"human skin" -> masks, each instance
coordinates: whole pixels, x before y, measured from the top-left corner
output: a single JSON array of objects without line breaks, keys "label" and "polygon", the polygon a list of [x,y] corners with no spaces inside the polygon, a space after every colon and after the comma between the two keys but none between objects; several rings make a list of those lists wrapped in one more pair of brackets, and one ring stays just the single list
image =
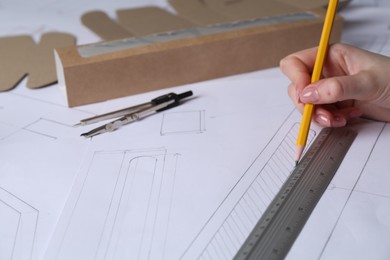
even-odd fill
[{"label": "human skin", "polygon": [[346,44],[337,43],[329,46],[327,57],[324,64],[322,74],[322,79],[311,84],[311,76],[316,58],[317,48],[308,49],[294,53],[284,58],[280,62],[280,67],[282,72],[290,79],[291,83],[288,88],[288,93],[298,110],[302,113],[305,104],[310,103],[315,104],[315,108],[312,119],[316,123],[325,127],[339,127],[344,126],[353,118],[361,117],[381,121],[390,122],[390,58],[388,57],[366,51]]}]

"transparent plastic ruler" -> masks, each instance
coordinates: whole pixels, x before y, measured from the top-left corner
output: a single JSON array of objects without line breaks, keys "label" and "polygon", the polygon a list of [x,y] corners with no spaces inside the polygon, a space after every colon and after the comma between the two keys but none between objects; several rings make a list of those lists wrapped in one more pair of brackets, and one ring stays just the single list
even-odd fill
[{"label": "transparent plastic ruler", "polygon": [[355,132],[347,128],[324,128],[286,181],[248,237],[237,253],[234,259],[284,259],[312,212],[320,198],[327,188],[347,152],[356,136]]}]

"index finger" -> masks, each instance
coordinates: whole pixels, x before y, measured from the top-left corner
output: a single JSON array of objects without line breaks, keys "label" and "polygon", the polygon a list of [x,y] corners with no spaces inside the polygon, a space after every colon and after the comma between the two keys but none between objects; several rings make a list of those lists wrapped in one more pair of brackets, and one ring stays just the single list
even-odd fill
[{"label": "index finger", "polygon": [[317,51],[317,47],[297,52],[288,56],[284,58],[280,61],[280,66],[281,70],[292,82],[296,87],[299,93],[305,86],[311,83],[311,75],[314,65]]}]

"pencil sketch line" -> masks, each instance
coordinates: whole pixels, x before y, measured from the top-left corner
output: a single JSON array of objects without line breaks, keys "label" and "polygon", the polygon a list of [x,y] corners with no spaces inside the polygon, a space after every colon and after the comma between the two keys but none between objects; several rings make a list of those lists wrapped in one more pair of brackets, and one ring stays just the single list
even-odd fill
[{"label": "pencil sketch line", "polygon": [[[276,176],[277,177],[279,181],[278,185],[279,185],[283,184],[283,180],[281,176],[275,172],[275,170],[270,166],[269,168],[272,173],[272,175]],[[283,177],[288,177],[284,175],[283,175]],[[270,163],[272,162],[271,160]]]},{"label": "pencil sketch line", "polygon": [[[154,173],[153,171],[152,184],[151,182],[149,193],[147,205],[148,205],[147,210],[145,215],[147,216],[150,214],[151,206],[152,191],[153,185],[155,181],[156,175],[156,162],[157,160],[155,158]],[[145,234],[146,226],[147,222],[145,217],[145,220],[143,224],[143,230],[141,240],[144,244]],[[139,250],[138,256],[140,256],[142,247],[140,247]],[[150,248],[149,247],[148,252],[150,252]],[[154,227],[155,222],[153,225],[153,229]]]},{"label": "pencil sketch line", "polygon": [[55,258],[57,259],[60,253],[62,248],[65,241],[66,235],[68,232],[70,228],[72,219],[73,219],[74,215],[76,212],[77,205],[79,204],[82,195],[82,191],[83,191],[86,184],[87,179],[90,174],[92,174],[91,172],[94,160],[98,153],[99,152],[94,152],[92,156],[92,160],[90,162],[85,175],[82,181],[82,184],[76,199],[75,203],[72,208],[70,216],[67,223],[66,223],[64,232],[60,239],[59,244],[59,249],[56,253]]},{"label": "pencil sketch line", "polygon": [[7,139],[21,131],[23,131],[23,129],[17,129],[17,130],[12,132],[7,135],[2,137],[0,140],[3,141]]},{"label": "pencil sketch line", "polygon": [[221,236],[219,232],[217,232],[215,241],[216,245],[216,246],[218,250],[221,254],[223,259],[227,259],[228,256],[226,254],[227,249],[223,239],[221,239]]},{"label": "pencil sketch line", "polygon": [[27,99],[36,101],[38,102],[47,104],[52,105],[58,107],[69,109],[68,107],[57,103],[51,102],[47,100],[40,99],[18,93],[13,92],[9,92],[10,95],[12,95]]},{"label": "pencil sketch line", "polygon": [[[62,258],[62,254],[77,253],[73,247],[78,242],[74,240],[76,234],[79,241],[87,241],[84,256],[95,259],[116,259],[131,255],[131,258],[142,259],[155,257],[157,252],[160,257],[167,242],[167,233],[170,216],[170,211],[165,211],[165,205],[172,207],[174,184],[178,155],[168,155],[165,149],[146,149],[142,150],[95,151],[80,177],[73,194],[74,202],[69,207],[69,214],[64,225],[64,230],[60,233],[58,250],[53,253]],[[94,214],[92,221],[86,224],[88,214]],[[99,207],[88,206],[99,202]],[[98,197],[94,195],[96,191],[100,191]]]},{"label": "pencil sketch line", "polygon": [[253,190],[252,188],[251,190],[249,190],[247,194],[248,198],[251,202],[252,208],[252,210],[257,210],[254,213],[255,216],[258,216],[262,212],[259,207],[260,207],[259,203],[256,202],[258,201],[254,199],[252,194]]},{"label": "pencil sketch line", "polygon": [[[229,212],[221,219],[221,222],[213,235],[209,238],[208,242],[203,248],[200,253],[200,259],[204,256],[208,255],[207,251],[212,249],[226,253],[227,251],[219,240],[221,239],[221,230],[226,230],[225,226],[229,225],[230,217],[240,228],[246,235],[250,232],[270,202],[283,184],[282,175],[285,179],[294,167],[293,161],[288,154],[295,153],[295,148],[292,144],[292,135],[297,133],[298,124],[296,122],[289,130],[281,142],[277,145],[275,150],[271,152],[270,157],[266,159],[265,163],[246,187],[241,195],[233,205]],[[309,138],[309,144],[315,135],[314,131],[310,131]],[[251,194],[257,194],[260,199],[256,203]],[[265,207],[261,210],[258,203],[264,204]],[[223,204],[231,192],[227,196],[220,204]],[[210,220],[209,220],[201,230],[203,230]],[[233,254],[226,258],[234,257]],[[259,191],[264,193],[262,197]],[[212,215],[213,217],[216,213],[215,211]],[[290,151],[286,150],[291,147]],[[234,187],[239,184],[237,182]],[[220,205],[217,210],[221,207]],[[219,246],[222,248],[217,248]]]},{"label": "pencil sketch line", "polygon": [[[290,160],[283,160],[283,155],[280,155],[283,145],[283,142],[275,153],[274,155],[275,161],[279,162],[277,164],[278,168],[282,171],[277,171],[280,172],[284,172],[283,169],[284,167],[288,172],[291,168],[291,164],[287,166],[283,163],[288,162],[290,162]],[[291,150],[290,153],[291,155]]]},{"label": "pencil sketch line", "polygon": [[243,199],[243,204],[246,204],[247,207],[243,207],[243,211],[246,216],[247,214],[248,219],[251,224],[256,221],[256,214],[254,214],[252,206],[250,203],[249,204],[246,198],[247,196],[247,194],[243,197],[242,201]]},{"label": "pencil sketch line", "polygon": [[237,238],[238,234],[235,231],[230,222],[230,220],[229,220],[225,223],[227,223],[226,228],[230,229],[229,230],[229,234],[231,233],[235,235],[234,236],[230,236],[230,234],[229,236],[232,241],[232,242],[236,248],[238,246],[240,242]]},{"label": "pencil sketch line", "polygon": [[41,133],[33,130],[27,129],[23,129],[23,130],[39,135],[53,139],[56,139],[54,140],[58,139],[57,137]]},{"label": "pencil sketch line", "polygon": [[[178,159],[180,154],[174,154],[174,163],[172,175],[172,182],[170,188],[168,189],[169,195],[168,217],[165,227],[164,234],[165,232],[165,237],[163,245],[163,259],[165,259],[166,250],[167,240],[167,236],[169,228],[169,226],[171,222],[171,214],[173,206],[173,198],[175,190],[176,179]],[[165,173],[166,169],[166,165],[164,164],[163,172]]]},{"label": "pencil sketch line", "polygon": [[59,137],[57,136],[46,134],[36,130],[30,129],[30,128],[36,124],[37,124],[42,121],[45,121],[65,127],[69,128],[73,127],[72,126],[57,121],[44,118],[40,118],[23,126],[14,126],[7,123],[5,123],[3,124],[9,125],[16,128],[16,130],[12,132],[7,135],[0,138],[0,140],[5,140],[18,133],[22,131],[26,131],[31,133],[45,137],[56,140],[57,139],[59,139]]},{"label": "pencil sketch line", "polygon": [[[151,236],[152,238],[150,241],[150,249],[152,249],[152,243],[154,243],[158,215],[159,211],[159,207],[162,195],[163,189],[163,184],[164,178],[162,177],[160,180],[158,191],[157,202],[157,208],[154,215],[154,219],[153,228]],[[170,193],[169,200],[170,202],[168,208],[168,216],[167,221],[165,225],[167,229],[168,228],[168,226],[170,215],[172,204],[173,196],[174,180],[176,172],[177,154],[174,155],[174,163],[172,171],[173,178],[172,182],[172,186],[168,189],[169,195]],[[166,166],[167,160],[167,156],[166,151],[163,156],[162,172],[163,177],[168,168]],[[164,230],[165,235],[163,245],[163,259],[165,255],[165,248],[167,240],[166,234],[167,236],[167,230],[166,228],[165,231]],[[149,250],[148,258],[150,258],[150,255],[152,250]]]},{"label": "pencil sketch line", "polygon": [[[289,152],[292,150],[290,145],[289,144],[285,144],[284,146],[284,143],[281,147],[281,148],[283,151],[282,156],[284,157],[285,161],[295,161],[292,154]],[[289,148],[288,150],[285,146],[288,146]]]},{"label": "pencil sketch line", "polygon": [[230,254],[232,254],[231,250],[234,250],[236,246],[237,245],[235,245],[230,233],[226,228],[227,227],[223,227],[221,230],[222,237],[228,238],[224,240],[226,244],[227,250],[229,250]]},{"label": "pencil sketch line", "polygon": [[[202,227],[199,231],[194,237],[194,238],[189,244],[187,248],[182,252],[181,258],[183,258],[195,245],[198,240],[202,235],[208,226],[212,224],[212,220],[216,217],[218,213],[223,207],[227,201],[230,196],[232,195],[239,185],[245,178],[250,171],[256,164],[257,161],[260,160],[262,154],[265,153],[272,143],[274,143],[277,137],[279,132],[283,129],[284,125],[289,121],[289,118],[297,111],[293,108],[291,111],[269,139],[268,141],[261,150],[257,156],[247,168],[237,181],[232,187],[229,191],[225,197],[221,202],[216,208],[216,209]],[[234,206],[231,216],[234,218]],[[243,237],[247,236],[243,234]]]},{"label": "pencil sketch line", "polygon": [[[272,198],[268,193],[265,188],[265,185],[262,185],[259,181],[257,178],[254,183],[263,191],[265,196],[261,196],[262,199],[264,197],[265,200],[263,200],[264,204],[267,205],[268,205],[268,203]],[[255,189],[254,187],[253,189]]]},{"label": "pencil sketch line", "polygon": [[18,249],[18,253],[24,255],[21,257],[27,257],[26,253],[31,260],[33,256],[35,245],[36,235],[39,216],[39,210],[34,207],[30,204],[7,190],[1,187],[0,188],[0,201],[9,208],[18,214],[18,223],[16,229],[16,233],[13,242],[11,257],[12,260],[14,256]]},{"label": "pencil sketch line", "polygon": [[337,227],[350,200],[352,195],[364,172],[373,152],[376,146],[378,141],[382,134],[386,126],[384,123],[379,133],[376,138],[374,143],[371,148],[368,156],[360,173],[353,186],[349,191],[349,193],[346,200],[345,201],[336,221],[323,247],[319,255],[318,259],[320,259],[323,255],[327,246]]},{"label": "pencil sketch line", "polygon": [[[163,115],[160,131],[161,136],[173,134],[187,134],[191,133],[196,134],[202,134],[205,130],[205,110],[199,110],[197,111],[184,111],[165,113]],[[180,122],[180,124],[177,123]]]},{"label": "pencil sketch line", "polygon": [[[254,186],[258,183],[256,182],[255,181],[252,189],[251,189],[253,192],[256,198],[256,201],[260,201],[264,206],[265,208],[267,205],[267,203],[263,200],[263,196],[260,195],[257,189],[256,190]],[[261,185],[260,187],[259,185],[260,189],[262,189]],[[261,211],[259,207],[259,209],[261,215]],[[259,206],[260,208],[260,205]]]},{"label": "pencil sketch line", "polygon": [[37,122],[42,121],[46,121],[51,123],[60,125],[66,127],[73,128],[72,125],[61,122],[56,120],[45,118],[39,118],[41,119],[37,120]]},{"label": "pencil sketch line", "polygon": [[358,190],[354,190],[354,192],[364,194],[366,194],[378,197],[390,199],[390,196],[385,195],[371,192],[364,191]]},{"label": "pencil sketch line", "polygon": [[[266,176],[268,177],[270,181],[267,182],[268,186],[272,186],[269,184],[274,184],[272,185],[276,188],[273,191],[272,198],[277,193],[277,189],[282,186],[279,186],[280,183],[276,183],[278,182],[274,179],[274,176],[276,176],[280,175],[276,173],[285,172],[289,172],[291,168],[284,167],[283,168],[281,164],[276,171],[273,167],[269,167],[272,172],[276,174],[269,174],[269,171],[267,171],[267,167],[264,171],[264,176]],[[276,153],[275,156],[276,157],[277,157]]]},{"label": "pencil sketch line", "polygon": [[4,201],[5,200],[0,199],[1,202],[8,207],[15,211],[18,215],[18,223],[15,229],[15,232],[13,242],[11,254],[11,258],[9,259],[13,259],[13,258],[15,251],[17,239],[17,235],[20,227],[21,216],[21,212],[14,208],[9,204]]},{"label": "pencil sketch line", "polygon": [[[104,231],[105,229],[103,228],[100,234],[100,238],[98,243],[98,247],[100,247],[103,239]],[[119,168],[119,173],[121,172],[124,164],[124,161],[125,153],[123,153],[120,167]],[[111,199],[109,206],[108,212],[110,212],[114,202],[114,196],[112,196]],[[114,185],[114,190],[118,189],[116,188],[118,187],[120,174],[118,174],[116,180],[115,187]],[[106,226],[108,221],[109,215],[108,213],[104,221],[104,226]],[[94,258],[95,260],[97,257],[98,251],[96,251]],[[113,230],[114,229],[111,229],[111,231],[109,235],[111,238]],[[118,213],[119,207],[118,207],[116,211],[116,214]],[[107,246],[105,250],[107,253]],[[115,214],[115,218],[114,221],[116,220],[116,216]],[[103,258],[106,258],[106,254],[105,252],[105,257]],[[121,200],[121,198],[119,201],[120,204]],[[127,176],[126,177],[127,179]],[[126,179],[125,180],[126,182]]]},{"label": "pencil sketch line", "polygon": [[232,220],[234,223],[237,229],[243,238],[245,235],[242,230],[240,224],[238,223],[239,219],[236,218],[238,217],[237,214],[236,210],[235,208],[232,212]]},{"label": "pencil sketch line", "polygon": [[[107,242],[108,248],[112,246],[116,249],[113,249],[113,254],[116,254],[120,241],[118,236],[115,243],[113,241],[114,237],[113,239],[112,235],[115,231],[117,234],[119,230],[126,225],[125,220],[125,215],[132,207],[132,200],[136,198],[133,190],[135,179],[140,175],[138,168],[141,160],[150,159],[154,162],[154,169],[156,160],[153,156],[137,156],[130,159],[128,165],[127,170],[125,174],[125,179],[121,185],[121,189],[119,201],[117,204],[117,208],[116,212],[115,217],[111,226],[111,235],[109,241]],[[148,183],[148,187],[145,186],[145,191],[150,195],[146,196],[149,200],[147,204],[145,217],[146,215],[147,217],[150,206],[150,200],[153,183]],[[138,257],[140,253],[144,242],[144,241],[143,234],[138,245]],[[140,224],[143,230],[142,234],[145,233],[146,216]],[[126,201],[122,200],[125,196],[125,192],[127,192]],[[129,182],[127,181],[130,174],[132,177]],[[120,214],[121,220],[117,218]],[[155,176],[155,169],[152,175]],[[108,250],[105,255],[107,256]],[[118,190],[116,189],[114,193]]]},{"label": "pencil sketch line", "polygon": [[[265,192],[266,196],[267,194],[268,201],[272,200],[273,196],[273,192],[270,187],[270,186],[267,185],[267,182],[262,175],[258,175],[258,178],[256,178],[256,181],[258,185],[262,187]],[[262,168],[264,169],[267,167]],[[263,171],[264,170],[260,171],[263,172]]]}]

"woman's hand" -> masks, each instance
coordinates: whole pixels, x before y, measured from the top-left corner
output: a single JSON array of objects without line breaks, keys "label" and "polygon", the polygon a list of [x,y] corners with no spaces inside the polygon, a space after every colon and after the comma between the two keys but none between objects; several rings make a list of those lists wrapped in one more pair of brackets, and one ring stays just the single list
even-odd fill
[{"label": "woman's hand", "polygon": [[390,122],[390,58],[385,56],[379,55],[344,44],[334,44],[329,47],[322,73],[324,78],[310,85],[311,78],[316,56],[317,48],[308,49],[290,55],[281,60],[280,65],[281,70],[291,81],[288,91],[289,95],[300,112],[303,113],[303,108],[306,103],[311,103],[316,105],[313,115],[313,121],[322,126],[329,127],[340,127],[345,125],[350,119],[362,116],[371,119]]}]

